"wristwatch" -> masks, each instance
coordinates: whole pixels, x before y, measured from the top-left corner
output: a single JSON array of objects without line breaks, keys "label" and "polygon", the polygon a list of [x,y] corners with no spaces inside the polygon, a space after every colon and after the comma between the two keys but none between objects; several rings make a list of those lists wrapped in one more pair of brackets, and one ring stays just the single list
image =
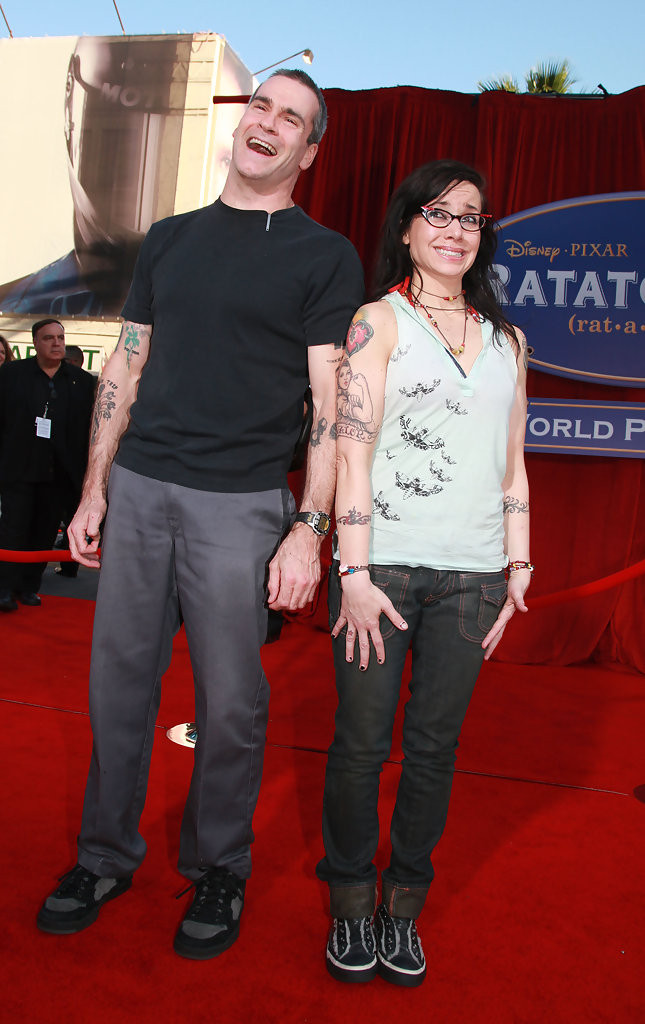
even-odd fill
[{"label": "wristwatch", "polygon": [[301,512],[296,515],[295,522],[303,522],[310,526],[316,535],[321,536],[326,536],[330,530],[331,522],[329,515],[321,511],[315,512]]}]

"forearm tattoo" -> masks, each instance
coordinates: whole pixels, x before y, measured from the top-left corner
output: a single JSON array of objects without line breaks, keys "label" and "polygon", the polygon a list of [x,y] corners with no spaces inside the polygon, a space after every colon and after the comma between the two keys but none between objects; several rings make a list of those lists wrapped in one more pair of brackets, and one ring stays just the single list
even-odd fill
[{"label": "forearm tattoo", "polygon": [[529,501],[523,502],[518,498],[511,496],[506,496],[503,501],[503,514],[510,513],[508,514],[517,513],[529,513]]},{"label": "forearm tattoo", "polygon": [[525,338],[521,337],[520,341],[520,345],[522,353],[523,365],[525,372],[528,370],[528,346]]},{"label": "forearm tattoo", "polygon": [[367,320],[363,319],[359,319],[351,324],[348,334],[346,348],[349,357],[367,345],[375,332]]},{"label": "forearm tattoo", "polygon": [[368,525],[371,521],[371,515],[362,513],[357,510],[355,506],[349,510],[348,514],[337,517],[337,524],[348,526],[357,525]]},{"label": "forearm tattoo", "polygon": [[325,417],[321,417],[315,425],[313,426],[310,437],[310,446],[313,447],[320,445],[322,438],[328,425],[327,421]]},{"label": "forearm tattoo", "polygon": [[119,386],[107,379],[99,382],[94,406],[90,437],[90,444],[94,445],[102,421],[111,419],[113,410],[116,408],[115,396]]}]

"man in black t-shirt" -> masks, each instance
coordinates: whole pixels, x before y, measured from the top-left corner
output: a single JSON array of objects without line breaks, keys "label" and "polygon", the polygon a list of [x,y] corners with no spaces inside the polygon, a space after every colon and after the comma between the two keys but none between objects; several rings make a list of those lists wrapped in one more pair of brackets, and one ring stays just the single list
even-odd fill
[{"label": "man in black t-shirt", "polygon": [[[154,224],[141,248],[117,346],[99,380],[83,496],[69,532],[72,553],[84,565],[98,565],[99,531],[109,497],[92,650],[90,709],[94,743],[78,846],[78,863],[42,907],[37,922],[45,932],[76,932],[94,922],[103,904],[126,891],[147,849],[139,829],[161,683],[182,609],[195,677],[197,738],[193,776],[181,830],[179,870],[195,884],[195,897],[174,939],[176,953],[196,960],[214,957],[235,942],[251,863],[252,817],[259,790],[268,708],[268,686],[259,657],[270,609],[300,609],[312,599],[320,578],[320,544],[327,531],[335,481],[335,374],[345,333],[362,297],[362,273],[356,253],[345,238],[312,222],[290,198],[299,173],[313,163],[327,121],[323,95],[304,71],[278,71],[259,87],[235,131],[231,167],[221,198],[210,207]],[[310,381],[315,419],[300,514],[285,481],[302,418],[303,394]]]}]

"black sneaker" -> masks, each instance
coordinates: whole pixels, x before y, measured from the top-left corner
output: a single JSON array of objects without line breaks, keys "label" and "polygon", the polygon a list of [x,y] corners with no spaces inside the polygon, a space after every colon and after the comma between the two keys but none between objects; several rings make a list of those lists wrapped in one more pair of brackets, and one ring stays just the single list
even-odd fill
[{"label": "black sneaker", "polygon": [[375,916],[376,950],[378,965],[378,973],[385,979],[400,986],[415,987],[422,983],[426,974],[426,963],[414,918],[391,917],[382,903],[378,908]]},{"label": "black sneaker", "polygon": [[338,980],[349,983],[367,982],[375,976],[377,968],[375,937],[371,917],[363,917],[354,919],[334,918],[326,949],[326,965],[330,974]]},{"label": "black sneaker", "polygon": [[97,918],[103,904],[117,897],[129,889],[132,883],[132,876],[117,878],[107,878],[99,877],[78,864],[70,871],[61,877],[59,886],[46,900],[37,916],[37,925],[43,931],[55,934],[68,934],[80,931],[92,924]]},{"label": "black sneaker", "polygon": [[176,934],[174,942],[174,951],[183,957],[200,960],[215,957],[230,947],[239,936],[240,918],[244,901],[245,881],[224,867],[215,867],[207,870],[195,884],[195,894],[193,901]]}]

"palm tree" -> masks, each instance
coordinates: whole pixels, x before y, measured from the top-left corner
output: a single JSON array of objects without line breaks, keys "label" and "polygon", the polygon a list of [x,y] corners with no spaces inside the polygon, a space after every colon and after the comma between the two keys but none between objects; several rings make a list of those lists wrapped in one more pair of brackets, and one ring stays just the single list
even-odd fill
[{"label": "palm tree", "polygon": [[480,92],[489,91],[502,91],[514,93],[519,93],[521,90],[516,79],[507,74],[497,79],[493,79],[486,81],[478,81],[478,88]]},{"label": "palm tree", "polygon": [[[525,75],[525,91],[534,94],[555,93],[562,94],[571,92],[576,80],[572,77],[569,61],[565,59],[560,61],[540,62]],[[522,91],[515,79],[507,74],[499,78],[478,82],[479,92],[499,90],[509,92],[518,93]]]}]

